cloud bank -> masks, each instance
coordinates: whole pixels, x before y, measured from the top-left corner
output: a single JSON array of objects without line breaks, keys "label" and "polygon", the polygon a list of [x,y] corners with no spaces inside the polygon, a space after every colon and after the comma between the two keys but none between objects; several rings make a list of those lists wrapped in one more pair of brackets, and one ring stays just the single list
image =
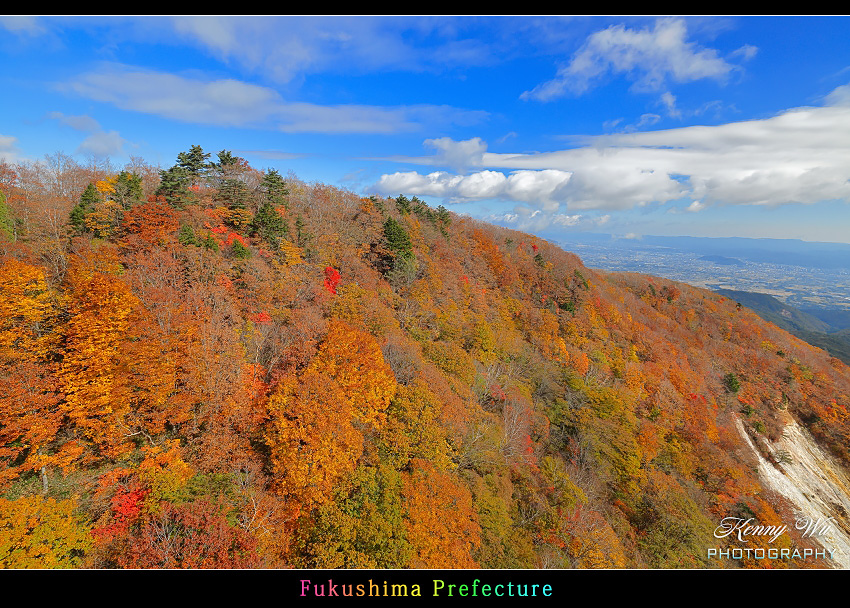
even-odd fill
[{"label": "cloud bank", "polygon": [[533,171],[529,170],[515,171],[508,175],[497,171],[486,170],[463,176],[450,174],[446,172],[435,172],[425,175],[414,172],[399,172],[383,175],[371,190],[385,194],[396,193],[407,193],[429,196],[443,197],[450,202],[460,202],[483,199],[498,199],[519,202],[535,202],[551,212],[559,207],[559,202],[566,194],[565,188],[569,183],[572,175],[568,172],[551,169]]},{"label": "cloud bank", "polygon": [[[445,197],[450,203],[491,198],[526,204],[548,213],[569,210],[621,210],[682,199],[685,204],[681,211],[698,212],[711,205],[780,205],[792,203],[809,204],[832,200],[850,200],[850,85],[838,88],[825,98],[823,106],[794,108],[765,119],[743,121],[714,126],[699,126],[583,138],[577,148],[541,153],[496,154],[485,151],[486,144],[479,139],[463,142],[441,141],[439,155],[407,160],[433,166],[446,160],[445,150],[451,150],[453,163],[480,169],[465,175],[437,171],[424,175],[414,171],[383,175],[373,187],[374,192],[417,194]],[[466,160],[457,157],[463,150],[471,150]]]}]

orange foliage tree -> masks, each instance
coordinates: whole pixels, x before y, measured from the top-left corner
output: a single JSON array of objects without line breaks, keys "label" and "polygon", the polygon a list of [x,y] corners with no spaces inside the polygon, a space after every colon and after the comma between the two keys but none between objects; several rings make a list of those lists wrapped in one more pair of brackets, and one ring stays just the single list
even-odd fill
[{"label": "orange foliage tree", "polygon": [[56,364],[48,358],[58,344],[56,294],[47,286],[44,270],[10,258],[0,268],[0,464],[0,486],[24,472],[41,469],[46,492],[47,487],[46,466],[54,464],[67,465],[67,451],[57,453],[55,442],[62,420],[62,412],[59,408],[60,396]]},{"label": "orange foliage tree", "polygon": [[329,499],[336,483],[346,474],[353,470],[363,449],[363,436],[352,424],[354,414],[351,403],[339,385],[326,375],[311,368],[299,377],[285,377],[269,395],[267,407],[270,420],[265,433],[265,439],[270,449],[270,458],[279,491],[307,508],[324,502]]},{"label": "orange foliage tree", "polygon": [[411,545],[412,556],[410,566],[414,568],[477,568],[478,564],[472,556],[481,543],[478,519],[469,490],[452,475],[438,470],[430,462],[415,458],[411,463],[411,472],[405,474],[402,494],[407,516],[406,520],[407,538]]},{"label": "orange foliage tree", "polygon": [[91,259],[77,258],[72,264],[68,272],[69,318],[66,329],[66,347],[61,371],[63,387],[66,397],[62,407],[78,433],[90,443],[98,454],[114,457],[127,450],[130,432],[124,420],[129,405],[115,397],[118,380],[117,353],[128,328],[130,313],[140,303],[119,276],[120,266],[111,251],[104,249],[92,252]]}]

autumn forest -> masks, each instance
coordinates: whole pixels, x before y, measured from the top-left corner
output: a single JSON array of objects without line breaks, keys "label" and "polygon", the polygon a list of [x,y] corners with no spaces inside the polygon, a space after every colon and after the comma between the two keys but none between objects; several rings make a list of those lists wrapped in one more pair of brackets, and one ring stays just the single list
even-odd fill
[{"label": "autumn forest", "polygon": [[[471,219],[401,194],[395,198],[367,197],[252,166],[230,152],[208,153],[195,144],[165,170],[135,158],[123,169],[55,154],[37,162],[0,163],[0,568],[823,568],[817,560],[709,560],[708,548],[732,548],[740,541],[711,534],[723,517],[751,517],[765,524],[793,521],[790,504],[763,486],[738,424],[757,448],[781,436],[785,423],[794,418],[841,464],[850,466],[850,373],[846,365],[713,292],[651,276],[597,271],[543,239]],[[792,529],[772,546],[804,545],[806,540]]]}]

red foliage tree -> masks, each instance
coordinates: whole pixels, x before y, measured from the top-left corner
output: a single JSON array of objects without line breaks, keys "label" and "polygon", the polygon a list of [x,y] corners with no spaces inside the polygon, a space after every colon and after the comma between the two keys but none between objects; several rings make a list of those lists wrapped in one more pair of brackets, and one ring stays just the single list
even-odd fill
[{"label": "red foliage tree", "polygon": [[166,238],[175,234],[179,226],[176,212],[168,205],[155,202],[149,202],[130,208],[124,215],[123,227],[128,234],[135,235],[145,244],[150,245],[158,243]]},{"label": "red foliage tree", "polygon": [[214,505],[205,500],[181,505],[164,504],[161,512],[144,522],[135,533],[126,551],[118,556],[118,565],[123,568],[183,568],[190,569],[250,568],[259,566],[259,558],[256,551],[256,539],[244,530],[229,525],[225,517]]},{"label": "red foliage tree", "polygon": [[325,280],[324,278],[324,286],[327,291],[333,294],[337,294],[337,286],[340,281],[340,274],[337,270],[330,266],[329,266],[324,269]]}]

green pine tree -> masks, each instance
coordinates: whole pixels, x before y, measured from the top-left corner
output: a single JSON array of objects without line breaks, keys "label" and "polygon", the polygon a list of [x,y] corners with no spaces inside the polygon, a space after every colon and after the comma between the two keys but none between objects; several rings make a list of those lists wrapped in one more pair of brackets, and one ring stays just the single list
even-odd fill
[{"label": "green pine tree", "polygon": [[198,246],[202,244],[202,243],[196,235],[191,225],[185,224],[180,227],[178,234],[178,240],[183,246],[193,245]]},{"label": "green pine tree", "polygon": [[100,195],[93,183],[89,183],[87,187],[84,191],[79,201],[70,212],[70,224],[79,232],[85,231],[85,217],[90,213],[93,208],[101,199]]},{"label": "green pine tree", "polygon": [[253,219],[250,228],[250,234],[253,236],[258,235],[276,248],[279,244],[281,238],[285,237],[288,232],[288,228],[282,217],[275,207],[267,200],[262,205]]},{"label": "green pine tree", "polygon": [[193,145],[189,152],[182,152],[178,154],[177,161],[177,166],[185,169],[190,177],[194,180],[199,179],[210,165],[206,160],[212,155],[205,153],[200,145]]},{"label": "green pine tree", "polygon": [[446,227],[450,225],[452,220],[451,216],[449,212],[443,205],[438,205],[436,212],[436,216],[438,220]]},{"label": "green pine tree", "polygon": [[223,150],[218,153],[218,163],[210,163],[213,167],[219,170],[222,170],[228,167],[237,167],[243,159],[234,155],[229,151]]},{"label": "green pine tree", "polygon": [[283,205],[288,210],[288,202],[285,197],[290,194],[285,181],[275,169],[269,169],[264,176],[261,186],[265,190],[266,196],[266,200],[274,207]]},{"label": "green pine tree", "polygon": [[394,253],[396,258],[405,259],[409,259],[413,258],[412,245],[409,235],[401,224],[390,216],[384,223],[384,236],[386,240],[388,248]]},{"label": "green pine tree", "polygon": [[399,195],[395,200],[397,208],[400,214],[404,215],[408,215],[411,211],[411,201],[403,195]]},{"label": "green pine tree", "polygon": [[734,373],[730,372],[725,375],[723,379],[723,385],[727,392],[732,393],[737,393],[740,389],[740,381]]},{"label": "green pine tree", "polygon": [[114,187],[115,191],[113,197],[116,202],[120,203],[125,210],[137,203],[142,201],[143,197],[142,180],[140,176],[135,173],[129,173],[125,171],[121,171],[118,176]]},{"label": "green pine tree", "polygon": [[301,215],[298,215],[295,220],[296,234],[297,245],[302,247],[305,240],[305,235],[303,229],[305,224]]},{"label": "green pine tree", "polygon": [[219,246],[213,235],[208,232],[206,236],[201,243],[201,246],[206,249],[216,252],[219,252]]},{"label": "green pine tree", "polygon": [[188,189],[191,181],[191,177],[187,169],[176,164],[167,170],[160,171],[160,184],[158,188],[155,192],[156,196],[163,196],[168,204],[178,209],[182,209],[190,200],[190,195]]},{"label": "green pine tree", "polygon": [[238,179],[232,178],[224,179],[219,189],[217,199],[230,209],[246,209],[248,201],[250,197],[250,193],[245,183]]},{"label": "green pine tree", "polygon": [[234,240],[233,244],[231,249],[234,256],[238,259],[246,259],[251,257],[251,251],[244,246],[239,240]]}]

